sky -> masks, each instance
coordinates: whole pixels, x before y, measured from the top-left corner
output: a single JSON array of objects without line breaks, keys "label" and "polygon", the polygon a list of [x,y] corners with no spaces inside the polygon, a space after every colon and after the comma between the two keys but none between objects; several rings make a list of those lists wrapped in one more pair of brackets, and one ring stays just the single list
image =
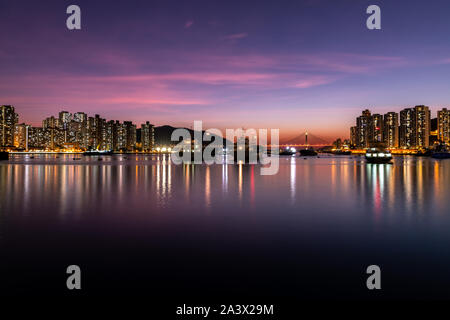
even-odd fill
[{"label": "sky", "polygon": [[[363,109],[368,108],[376,113],[399,111],[405,107],[423,104],[431,106],[434,115],[439,107],[450,107],[450,2],[446,0],[408,1],[324,0],[224,1],[220,0],[190,1],[115,0],[111,1],[89,0],[50,0],[44,1],[0,0],[0,104],[14,104],[22,122],[39,125],[44,117],[55,115],[62,110],[98,114],[109,120],[131,120],[139,124],[148,120],[155,125],[192,126],[194,120],[202,120],[204,128],[279,128],[283,139],[289,139],[307,130],[322,138],[348,137],[350,127]],[[66,7],[76,3],[81,9],[81,30],[71,31],[66,28]],[[381,7],[381,30],[368,30],[366,26],[366,8],[373,3]]]}]

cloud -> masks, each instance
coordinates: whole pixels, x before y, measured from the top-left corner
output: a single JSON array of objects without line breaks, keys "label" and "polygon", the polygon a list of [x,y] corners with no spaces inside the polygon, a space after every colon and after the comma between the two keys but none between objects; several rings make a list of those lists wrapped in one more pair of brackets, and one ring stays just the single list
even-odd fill
[{"label": "cloud", "polygon": [[450,64],[450,58],[448,58],[440,60],[438,64]]},{"label": "cloud", "polygon": [[97,101],[104,104],[122,104],[145,105],[178,105],[182,106],[199,105],[205,105],[209,103],[204,100],[197,100],[181,99],[177,100],[171,99],[152,99],[145,96],[137,96],[131,97],[120,95],[109,98],[101,99]]},{"label": "cloud", "polygon": [[184,28],[188,29],[189,28],[194,24],[194,21],[193,20],[190,20],[186,21],[186,22],[184,26]]},{"label": "cloud", "polygon": [[227,40],[235,40],[242,39],[248,37],[248,33],[236,33],[238,34],[233,34],[225,36],[224,39]]},{"label": "cloud", "polygon": [[259,84],[263,81],[274,79],[276,75],[268,73],[260,73],[256,72],[252,73],[238,72],[239,71],[232,72],[201,72],[179,73],[172,73],[156,74],[152,73],[132,75],[120,76],[85,77],[79,80],[82,81],[111,82],[124,83],[135,82],[148,83],[146,84],[165,82],[187,82],[213,85],[228,84]]},{"label": "cloud", "polygon": [[[412,63],[401,57],[362,55],[343,53],[309,54],[286,54],[280,53],[264,54],[254,53],[228,54],[223,52],[199,51],[178,52],[172,51],[157,51],[151,55],[121,51],[111,54],[108,50],[104,50],[84,61],[83,68],[72,68],[70,64],[42,69],[39,64],[16,75],[0,74],[0,94],[4,103],[16,105],[20,109],[21,120],[38,125],[44,114],[51,114],[60,110],[62,105],[73,111],[84,111],[101,114],[107,118],[128,119],[136,121],[147,118],[164,121],[170,116],[171,121],[183,120],[210,115],[220,116],[221,121],[233,122],[236,117],[224,118],[232,110],[242,115],[242,108],[253,112],[255,104],[264,106],[282,104],[289,113],[293,106],[315,92],[311,89],[333,83],[328,88],[331,93],[341,80],[398,68]],[[349,100],[347,92],[338,102],[333,101],[333,105]],[[330,99],[326,93],[316,99]],[[354,102],[357,93],[351,93]],[[234,36],[238,39],[244,36]]]},{"label": "cloud", "polygon": [[312,76],[306,77],[306,78],[299,81],[294,84],[293,87],[303,89],[305,89],[313,87],[332,83],[332,82],[336,81],[336,77],[317,76],[313,75]]}]

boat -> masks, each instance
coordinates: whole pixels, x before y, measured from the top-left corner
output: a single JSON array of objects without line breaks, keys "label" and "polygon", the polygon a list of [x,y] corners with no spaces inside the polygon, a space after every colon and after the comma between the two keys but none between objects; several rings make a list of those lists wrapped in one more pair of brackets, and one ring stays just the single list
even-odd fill
[{"label": "boat", "polygon": [[108,155],[112,155],[113,153],[113,151],[111,150],[90,150],[83,153],[84,156],[95,156]]},{"label": "boat", "polygon": [[318,154],[317,152],[312,149],[303,149],[298,152],[300,152],[300,156],[304,157],[307,156],[317,156]]},{"label": "boat", "polygon": [[1,151],[0,154],[0,160],[9,160],[9,154],[10,153],[6,152]]},{"label": "boat", "polygon": [[349,150],[337,150],[330,152],[334,155],[350,155],[353,153]]},{"label": "boat", "polygon": [[281,156],[291,156],[296,154],[297,150],[293,147],[287,147],[284,149],[280,149],[279,154]]},{"label": "boat", "polygon": [[380,164],[384,164],[391,163],[392,158],[392,154],[387,150],[381,147],[373,147],[366,150],[365,158],[368,163]]}]

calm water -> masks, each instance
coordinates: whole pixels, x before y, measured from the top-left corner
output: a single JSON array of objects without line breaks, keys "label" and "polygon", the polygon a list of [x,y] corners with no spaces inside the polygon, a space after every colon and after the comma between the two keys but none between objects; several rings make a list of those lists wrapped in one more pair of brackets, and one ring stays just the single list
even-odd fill
[{"label": "calm water", "polygon": [[[166,156],[106,156],[103,161],[87,157],[75,161],[72,156],[37,156],[33,159],[23,156],[16,156],[8,162],[0,162],[0,246],[2,294],[65,294],[65,268],[71,264],[79,264],[83,271],[83,290],[84,294],[145,295],[161,298],[168,297],[210,299],[225,297],[305,298],[450,298],[450,161],[438,161],[428,158],[396,157],[393,165],[368,165],[360,157],[281,158],[279,174],[272,176],[260,176],[258,165],[173,165]],[[382,291],[369,293],[365,286],[365,268],[372,264],[380,265],[382,272]]]}]

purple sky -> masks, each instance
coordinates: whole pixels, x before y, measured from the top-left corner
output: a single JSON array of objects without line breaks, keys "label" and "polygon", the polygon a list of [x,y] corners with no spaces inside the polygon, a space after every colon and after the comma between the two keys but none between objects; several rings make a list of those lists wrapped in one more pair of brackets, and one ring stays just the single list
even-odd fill
[{"label": "purple sky", "polygon": [[[281,128],[282,139],[298,135],[306,129],[322,137],[348,136],[348,128],[364,107],[380,113],[418,104],[430,105],[434,110],[450,105],[450,4],[449,0],[407,1],[324,0],[266,1],[142,1],[130,0],[100,1],[96,0],[44,1],[2,0],[0,4],[0,104],[14,104],[21,121],[38,125],[42,119],[63,109],[72,112],[83,111],[93,115],[97,113],[108,119],[132,120],[139,124],[147,120],[157,125],[191,126],[194,120],[204,120],[204,127],[233,128]],[[82,31],[70,31],[65,28],[66,9],[69,4],[78,4],[82,11]],[[366,9],[369,4],[378,4],[382,10],[382,31],[370,31],[365,27]]]}]

